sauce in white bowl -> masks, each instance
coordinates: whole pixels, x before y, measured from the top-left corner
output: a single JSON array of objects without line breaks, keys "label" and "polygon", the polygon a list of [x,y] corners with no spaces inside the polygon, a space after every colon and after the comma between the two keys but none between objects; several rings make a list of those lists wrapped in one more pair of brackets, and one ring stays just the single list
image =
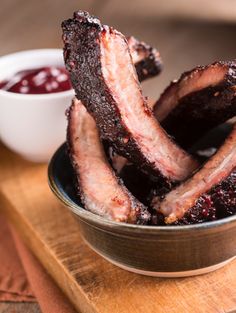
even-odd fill
[{"label": "sauce in white bowl", "polygon": [[[64,91],[50,93],[32,94],[16,93],[0,89],[0,138],[4,144],[27,159],[36,162],[47,162],[55,150],[66,138],[66,120],[65,111],[70,105],[71,100],[75,92],[71,89]],[[62,50],[58,49],[41,49],[37,50],[31,50],[14,53],[0,58],[0,82],[7,81],[17,73],[23,71],[49,67],[53,67],[60,68],[64,66]]]}]

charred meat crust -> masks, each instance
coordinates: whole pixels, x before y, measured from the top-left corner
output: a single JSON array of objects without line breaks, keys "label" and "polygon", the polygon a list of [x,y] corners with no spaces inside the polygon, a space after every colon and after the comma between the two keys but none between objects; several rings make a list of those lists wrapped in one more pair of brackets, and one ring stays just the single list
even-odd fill
[{"label": "charred meat crust", "polygon": [[127,40],[131,54],[137,73],[140,82],[157,75],[162,71],[163,67],[163,66],[159,51],[145,43],[145,42],[137,40],[135,37],[131,36],[126,38],[128,39]]},{"label": "charred meat crust", "polygon": [[[154,107],[155,114],[166,131],[175,138],[178,143],[183,147],[187,148],[195,142],[208,131],[234,116],[236,112],[236,62],[216,62],[207,66],[198,67],[191,71],[184,73],[178,81],[172,83],[164,92]],[[217,74],[215,74],[216,82],[212,81],[213,74],[209,76],[209,82],[205,81],[205,85],[196,91],[197,86],[192,86],[194,92],[191,92],[191,84],[195,77],[201,78],[203,74],[212,71],[218,71],[218,75],[222,75],[221,79],[217,80]],[[175,102],[173,106],[169,106],[169,108],[165,108],[167,102],[174,94]],[[178,98],[178,94],[185,88],[188,83],[187,87],[190,92],[182,97]],[[167,111],[164,114],[163,109]],[[197,79],[196,84],[199,83]]]},{"label": "charred meat crust", "polygon": [[[147,224],[150,218],[150,214],[145,206],[136,199],[127,189],[124,185],[122,180],[117,177],[106,160],[105,155],[96,127],[95,123],[80,101],[74,99],[68,113],[68,118],[67,141],[69,154],[76,176],[78,194],[85,208],[95,213],[117,221],[140,224]],[[85,164],[90,163],[89,167]]]},{"label": "charred meat crust", "polygon": [[[102,139],[108,140],[117,152],[131,161],[137,164],[140,168],[149,173],[158,180],[161,180],[168,185],[174,180],[178,180],[176,177],[166,176],[158,167],[156,163],[145,155],[125,124],[113,95],[106,83],[103,74],[103,70],[101,62],[101,42],[106,47],[106,35],[113,35],[121,38],[123,44],[127,45],[126,39],[119,33],[112,28],[101,25],[99,20],[85,12],[80,11],[73,14],[75,18],[62,22],[64,46],[64,57],[67,69],[70,73],[72,84],[76,92],[77,98],[81,100],[95,119],[98,126]],[[179,164],[179,171],[185,171],[175,175],[183,175],[180,180],[183,179],[199,166],[190,156],[174,144],[155,121],[156,126],[169,145],[173,148],[173,154],[178,153],[182,156],[178,158]],[[142,99],[144,115],[154,119],[151,112],[146,103]],[[137,79],[134,74],[133,78],[138,87],[138,91],[142,97]],[[169,158],[175,157],[167,154],[164,162],[169,162]],[[129,70],[133,71],[133,65],[130,57]],[[128,46],[127,53],[129,53]],[[166,170],[166,167],[162,167]]]},{"label": "charred meat crust", "polygon": [[235,186],[236,178],[236,123],[230,134],[215,155],[214,155],[204,164],[202,168],[186,181],[166,195],[163,200],[156,197],[153,200],[153,205],[157,212],[164,215],[165,221],[168,224],[190,224],[213,220],[223,217],[231,215],[236,213],[236,184]]},{"label": "charred meat crust", "polygon": [[184,215],[184,217],[174,223],[174,225],[178,225],[193,224],[216,220],[229,216],[236,214],[236,167],[228,177],[212,188],[208,193],[204,193],[197,201],[195,205]]},{"label": "charred meat crust", "polygon": [[[185,213],[183,217],[170,224],[171,225],[188,225],[202,223],[216,220],[230,216],[236,214],[236,167],[227,178],[223,180],[218,184],[211,188],[211,190],[201,195],[196,202],[196,204],[192,207]],[[166,225],[165,220],[165,216],[160,212],[154,211],[152,214],[151,225]]]}]

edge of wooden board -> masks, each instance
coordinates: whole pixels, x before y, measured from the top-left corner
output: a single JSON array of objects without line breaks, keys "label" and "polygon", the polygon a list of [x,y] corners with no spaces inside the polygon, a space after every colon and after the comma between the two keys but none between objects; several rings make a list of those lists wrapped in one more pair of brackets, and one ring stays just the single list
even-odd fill
[{"label": "edge of wooden board", "polygon": [[[0,190],[0,198],[1,210],[3,213],[14,226],[17,231],[25,243],[40,261],[44,267],[60,287],[64,293],[69,299],[76,309],[82,312],[91,313],[98,312],[93,305],[89,300],[87,296],[82,289],[69,273],[67,269],[48,248],[28,222],[19,213],[7,198]],[[37,244],[37,249],[34,248]]]}]

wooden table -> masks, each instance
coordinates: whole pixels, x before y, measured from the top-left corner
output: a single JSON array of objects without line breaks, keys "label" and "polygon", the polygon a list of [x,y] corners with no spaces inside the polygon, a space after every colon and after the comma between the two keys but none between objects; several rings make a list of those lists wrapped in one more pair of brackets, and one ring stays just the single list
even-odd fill
[{"label": "wooden table", "polygon": [[[236,26],[232,24],[221,24],[186,20],[182,21],[171,18],[163,19],[157,14],[149,14],[150,10],[140,13],[129,14],[122,12],[122,6],[118,6],[116,1],[116,11],[109,1],[103,0],[84,0],[79,2],[75,0],[66,1],[61,0],[53,1],[45,0],[39,1],[23,0],[1,0],[0,23],[1,28],[0,37],[0,42],[5,44],[0,45],[0,55],[24,49],[52,47],[61,47],[61,40],[60,21],[71,16],[72,12],[79,7],[99,15],[107,23],[113,25],[126,34],[132,34],[158,47],[161,52],[165,66],[165,70],[162,76],[145,83],[144,88],[145,93],[155,99],[171,79],[178,77],[181,72],[198,64],[204,64],[217,59],[231,59],[236,57],[236,45],[235,36]],[[190,307],[186,305],[186,312],[232,312],[235,310],[236,296],[229,293],[232,286],[225,286],[225,291],[222,295],[222,300],[214,298],[214,294],[210,295],[208,310],[204,311],[195,303]],[[16,156],[8,152],[5,148],[0,147],[0,160],[8,166],[2,166],[0,179],[10,182],[14,176],[20,176],[29,165]],[[0,304],[0,312],[28,312],[40,312],[36,304]],[[216,275],[217,279],[214,283],[214,289],[219,293],[222,273],[229,277],[234,274],[235,266],[230,265],[227,269]],[[132,289],[136,282],[140,288],[140,278],[130,274],[127,284]],[[100,261],[103,269],[107,268],[112,274],[115,269],[111,265],[105,267],[106,261]],[[165,293],[165,281],[156,284],[156,288]],[[176,293],[180,289],[184,281],[180,280],[174,284]],[[42,165],[30,165],[32,171],[37,170]],[[186,282],[192,289],[194,284],[199,287],[197,278],[193,284]],[[9,171],[10,164],[14,164],[14,171]],[[184,298],[190,296],[189,292],[185,290]],[[195,293],[202,295],[201,290],[195,289]],[[200,306],[206,302],[202,299]],[[93,258],[97,257],[90,251]],[[208,298],[207,294],[202,297]],[[175,292],[172,297],[176,296]]]},{"label": "wooden table", "polygon": [[[60,0],[43,0],[39,1],[25,0],[1,0],[0,21],[1,30],[0,35],[0,49],[0,55],[24,49],[41,48],[53,48],[62,47],[60,24],[62,20],[71,16],[76,9],[84,9],[96,14],[106,23],[114,26],[127,35],[132,34],[154,45],[160,50],[164,63],[164,72],[161,76],[144,83],[144,92],[155,100],[171,79],[178,77],[185,70],[190,69],[198,64],[204,64],[221,59],[234,59],[236,55],[236,43],[235,38],[236,24],[230,23],[225,24],[205,21],[185,19],[187,14],[192,17],[199,15],[207,15],[212,20],[216,15],[218,19],[220,14],[214,15],[219,5],[223,5],[224,11],[221,7],[222,16],[231,15],[236,17],[236,2],[229,0],[206,0],[171,0],[171,5],[164,10],[164,0],[135,0],[134,10],[127,10],[127,5],[131,6],[132,1],[116,0],[111,1],[105,0],[72,0],[68,1]],[[179,7],[178,16],[183,12],[185,20],[174,19],[172,14],[168,14],[168,12],[176,11]],[[157,13],[161,12],[167,16],[165,19]],[[156,10],[150,10],[156,2]],[[198,6],[203,2],[202,8]],[[212,11],[212,6],[216,8]],[[191,8],[190,3],[194,4]],[[229,17],[228,21],[233,20]]]},{"label": "wooden table", "polygon": [[[236,260],[216,272],[200,276],[180,279],[166,279],[147,277],[127,272],[111,264],[92,251],[82,240],[78,223],[71,213],[59,203],[49,189],[47,182],[47,166],[43,164],[35,164],[25,161],[4,147],[0,145],[0,210],[14,226],[28,246],[72,302],[79,312],[92,313],[141,313],[145,312],[152,313],[177,313],[181,312],[196,313],[210,313],[233,312],[236,308]],[[21,305],[18,312],[25,312],[26,308]]]}]

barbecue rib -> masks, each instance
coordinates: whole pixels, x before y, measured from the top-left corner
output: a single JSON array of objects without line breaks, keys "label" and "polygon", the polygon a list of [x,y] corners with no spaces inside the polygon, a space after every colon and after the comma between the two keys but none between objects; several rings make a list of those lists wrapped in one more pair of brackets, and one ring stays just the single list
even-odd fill
[{"label": "barbecue rib", "polygon": [[183,180],[193,172],[198,166],[197,162],[183,150],[174,144],[155,119],[143,98],[126,39],[123,35],[112,28],[101,25],[100,21],[86,12],[79,11],[74,14],[74,18],[63,22],[64,56],[67,69],[70,73],[72,84],[76,92],[77,98],[81,99],[95,119],[102,138],[108,140],[118,154],[122,155],[156,178],[166,183]]},{"label": "barbecue rib", "polygon": [[154,107],[155,116],[161,123],[167,133],[175,137],[177,143],[186,148],[188,147],[209,130],[218,125],[224,122],[235,115],[236,111],[236,62],[216,62],[207,66],[197,67],[191,71],[182,74],[179,80],[171,83],[161,96]]},{"label": "barbecue rib", "polygon": [[160,55],[160,53],[154,48],[145,43],[146,42],[138,41],[135,37],[131,36],[127,38],[127,40],[128,44],[132,58],[134,64],[137,72],[138,77],[140,82],[157,75],[162,71],[162,61]]},{"label": "barbecue rib", "polygon": [[167,194],[163,201],[159,202],[158,198],[154,198],[153,203],[155,209],[165,216],[165,222],[168,224],[174,223],[179,224],[188,224],[216,219],[236,213],[236,123],[234,128],[224,143],[220,148],[216,154],[212,156],[198,172],[191,178]]},{"label": "barbecue rib", "polygon": [[113,220],[123,222],[143,224],[147,223],[150,217],[146,207],[133,197],[122,183],[122,181],[117,178],[106,160],[105,155],[99,136],[94,119],[90,115],[80,101],[74,100],[70,109],[68,117],[68,141],[70,156],[77,178],[80,192],[81,200],[84,204],[85,208],[95,213]]}]

